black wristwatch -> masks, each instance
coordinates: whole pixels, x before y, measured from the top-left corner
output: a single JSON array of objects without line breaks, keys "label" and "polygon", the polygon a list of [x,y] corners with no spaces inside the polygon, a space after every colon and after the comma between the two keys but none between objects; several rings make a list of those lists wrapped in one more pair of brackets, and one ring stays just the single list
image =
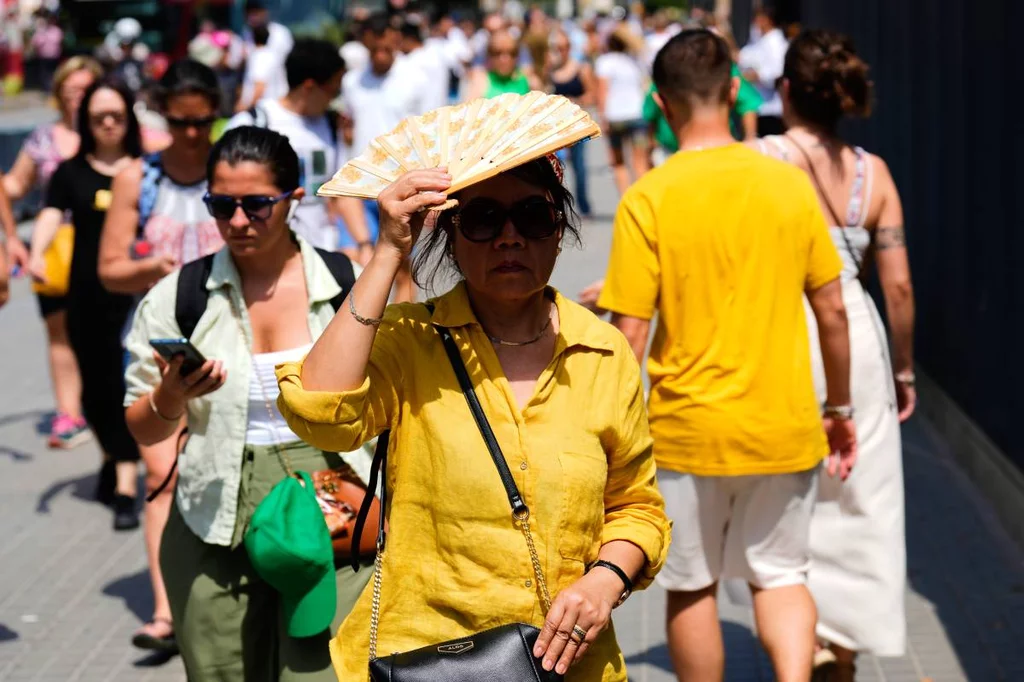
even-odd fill
[{"label": "black wristwatch", "polygon": [[588,574],[594,567],[603,567],[615,573],[622,581],[624,585],[624,590],[620,597],[613,608],[617,608],[627,600],[633,591],[633,583],[625,572],[618,566],[611,562],[603,560],[598,560],[589,565],[587,569]]}]

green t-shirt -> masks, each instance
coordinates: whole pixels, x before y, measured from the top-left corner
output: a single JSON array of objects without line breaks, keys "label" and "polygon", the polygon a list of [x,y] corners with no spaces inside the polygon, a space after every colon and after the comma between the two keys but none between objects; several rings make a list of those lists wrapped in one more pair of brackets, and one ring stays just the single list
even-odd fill
[{"label": "green t-shirt", "polygon": [[[737,120],[745,114],[757,110],[763,102],[763,98],[751,84],[743,78],[737,65],[733,63],[731,76],[740,79],[740,85],[736,101],[730,119],[730,126],[734,137],[741,139],[739,127]],[[643,118],[655,127],[654,132],[656,142],[670,153],[678,150],[678,144],[674,133],[652,96],[656,89],[653,84],[648,92],[643,105]]]},{"label": "green t-shirt", "polygon": [[528,79],[521,71],[516,70],[510,78],[505,78],[488,71],[488,87],[484,96],[486,98],[492,98],[509,93],[524,95],[530,93],[530,87]]}]

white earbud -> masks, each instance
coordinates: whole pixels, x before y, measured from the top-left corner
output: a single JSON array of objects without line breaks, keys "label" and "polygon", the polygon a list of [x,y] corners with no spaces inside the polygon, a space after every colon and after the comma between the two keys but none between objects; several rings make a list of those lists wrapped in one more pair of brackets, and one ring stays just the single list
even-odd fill
[{"label": "white earbud", "polygon": [[290,223],[294,216],[300,203],[298,199],[294,199],[290,201],[288,213],[286,218],[286,222]]}]

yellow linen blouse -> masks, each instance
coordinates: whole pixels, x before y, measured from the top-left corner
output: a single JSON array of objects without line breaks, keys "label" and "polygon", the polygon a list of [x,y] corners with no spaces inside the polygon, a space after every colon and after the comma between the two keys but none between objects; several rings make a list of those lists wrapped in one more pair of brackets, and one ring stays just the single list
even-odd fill
[{"label": "yellow linen blouse", "polygon": [[[648,561],[636,587],[648,586],[665,559],[671,530],[657,486],[639,366],[625,338],[617,330],[552,290],[561,323],[553,358],[539,378],[532,400],[520,410],[491,345],[471,309],[463,283],[436,300],[432,316],[423,304],[389,306],[373,345],[366,382],[356,390],[336,393],[303,390],[300,362],[279,366],[280,410],[295,433],[314,446],[330,451],[349,451],[389,428],[392,432],[387,479],[390,493],[388,542],[383,557],[381,610],[378,655],[410,650],[515,621],[543,626],[544,616],[524,537],[514,522],[500,479],[467,406],[434,325],[451,328],[479,398],[529,508],[539,556],[552,597],[581,577],[604,543],[625,539],[642,549]],[[330,645],[338,680],[365,682],[367,670],[371,590],[365,591]],[[624,661],[610,627],[566,677],[569,682],[626,681]]]}]

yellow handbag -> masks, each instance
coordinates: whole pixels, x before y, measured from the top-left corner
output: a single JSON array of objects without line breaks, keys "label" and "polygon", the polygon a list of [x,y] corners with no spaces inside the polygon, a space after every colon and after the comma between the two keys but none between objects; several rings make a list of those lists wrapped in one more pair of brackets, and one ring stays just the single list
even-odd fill
[{"label": "yellow handbag", "polygon": [[45,296],[58,297],[66,295],[68,291],[70,271],[74,241],[74,227],[70,224],[62,224],[44,254],[46,282],[33,281],[32,288],[34,292]]}]

